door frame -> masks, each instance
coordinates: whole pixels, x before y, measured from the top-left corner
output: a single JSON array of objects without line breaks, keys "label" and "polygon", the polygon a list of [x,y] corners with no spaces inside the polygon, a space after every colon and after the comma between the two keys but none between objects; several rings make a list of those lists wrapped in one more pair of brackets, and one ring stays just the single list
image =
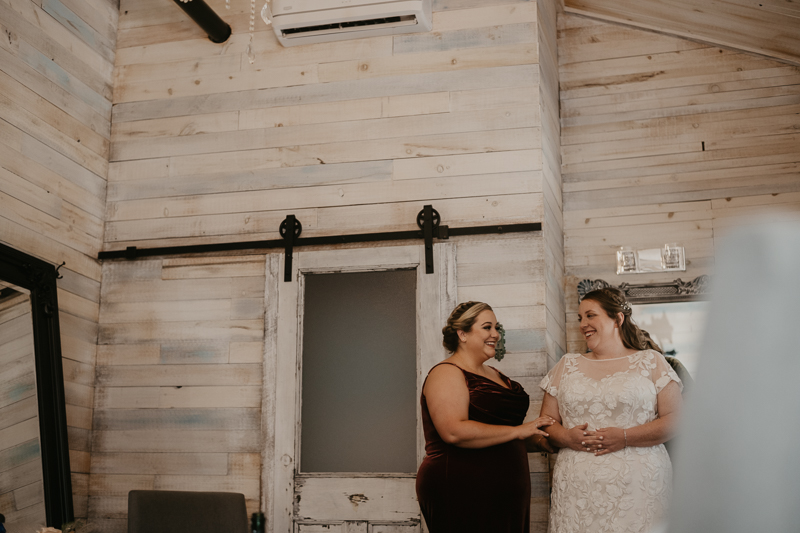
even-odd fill
[{"label": "door frame", "polygon": [[[265,343],[263,366],[261,507],[267,516],[266,533],[293,533],[293,524],[296,463],[298,458],[302,337],[303,274],[308,273],[362,272],[415,268],[417,273],[416,303],[417,317],[417,395],[429,370],[446,356],[441,343],[441,328],[457,301],[456,264],[456,247],[454,243],[436,243],[434,247],[435,273],[425,274],[425,245],[410,245],[300,251],[293,253],[292,282],[283,282],[284,253],[266,255],[265,314]],[[424,458],[424,437],[419,413],[416,424],[417,464]],[[367,475],[360,477],[381,477],[381,474]]]}]

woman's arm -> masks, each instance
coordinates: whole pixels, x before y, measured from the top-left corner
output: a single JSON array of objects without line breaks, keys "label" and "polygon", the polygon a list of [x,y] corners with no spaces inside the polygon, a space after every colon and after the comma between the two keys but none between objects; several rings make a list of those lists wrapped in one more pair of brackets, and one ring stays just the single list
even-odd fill
[{"label": "woman's arm", "polygon": [[525,440],[526,450],[530,453],[540,452],[551,453],[556,453],[556,448],[550,443],[548,438],[541,435],[535,435]]},{"label": "woman's arm", "polygon": [[568,429],[564,428],[561,424],[562,420],[559,412],[557,399],[549,393],[545,393],[540,414],[543,416],[548,416],[556,421],[553,425],[543,428],[551,434],[547,439],[551,445],[561,448],[569,448],[579,451],[587,451],[586,446],[582,444],[588,434],[586,430],[589,424],[585,424]]},{"label": "woman's arm", "polygon": [[428,377],[423,391],[433,423],[440,436],[445,442],[464,448],[483,448],[519,439],[526,439],[535,434],[548,435],[537,428],[554,422],[550,417],[541,418],[516,426],[507,426],[487,424],[469,420],[469,393],[463,374],[460,369],[451,365],[440,365],[432,370]]},{"label": "woman's arm", "polygon": [[593,436],[588,437],[587,446],[598,455],[609,453],[622,449],[627,446],[648,447],[661,444],[673,437],[676,429],[682,403],[681,391],[677,382],[671,381],[657,394],[658,418],[650,422],[624,430],[620,428],[612,427],[598,429]]}]

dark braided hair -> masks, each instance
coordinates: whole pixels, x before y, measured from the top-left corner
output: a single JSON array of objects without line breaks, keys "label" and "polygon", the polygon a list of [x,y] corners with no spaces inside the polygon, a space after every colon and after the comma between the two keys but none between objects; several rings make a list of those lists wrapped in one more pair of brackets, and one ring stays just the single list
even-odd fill
[{"label": "dark braided hair", "polygon": [[478,315],[485,310],[492,310],[491,306],[483,302],[469,301],[457,305],[450,315],[445,326],[442,330],[443,336],[443,345],[450,353],[454,353],[457,349],[459,345],[458,331],[470,331]]},{"label": "dark braided hair", "polygon": [[[652,340],[647,332],[638,327],[631,317],[632,309],[623,292],[615,287],[606,287],[589,292],[581,299],[597,302],[607,314],[611,318],[618,324],[621,340],[626,348],[638,350],[651,349],[663,353],[662,349]],[[619,324],[618,313],[622,313],[624,317],[623,324]]]}]

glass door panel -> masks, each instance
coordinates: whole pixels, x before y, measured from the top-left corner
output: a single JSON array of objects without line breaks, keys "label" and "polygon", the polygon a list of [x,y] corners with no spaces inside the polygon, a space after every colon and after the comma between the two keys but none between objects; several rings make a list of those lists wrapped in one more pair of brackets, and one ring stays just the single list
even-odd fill
[{"label": "glass door panel", "polygon": [[305,276],[302,361],[302,387],[300,472],[414,473],[417,467],[416,444],[416,270],[396,270],[391,271],[309,274]]}]

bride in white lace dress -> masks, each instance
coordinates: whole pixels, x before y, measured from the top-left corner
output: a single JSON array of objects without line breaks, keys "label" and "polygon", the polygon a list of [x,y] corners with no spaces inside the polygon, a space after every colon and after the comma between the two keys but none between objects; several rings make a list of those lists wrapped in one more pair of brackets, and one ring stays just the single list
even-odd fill
[{"label": "bride in white lace dress", "polygon": [[549,533],[630,532],[645,533],[658,523],[664,515],[670,500],[672,469],[670,459],[663,444],[672,436],[681,403],[681,382],[658,348],[631,320],[631,307],[620,290],[608,288],[589,292],[581,302],[579,312],[580,327],[590,351],[585,354],[566,354],[540,383],[545,392],[541,414],[550,416],[558,422],[544,429],[550,434],[549,443],[560,448],[554,471]]}]

